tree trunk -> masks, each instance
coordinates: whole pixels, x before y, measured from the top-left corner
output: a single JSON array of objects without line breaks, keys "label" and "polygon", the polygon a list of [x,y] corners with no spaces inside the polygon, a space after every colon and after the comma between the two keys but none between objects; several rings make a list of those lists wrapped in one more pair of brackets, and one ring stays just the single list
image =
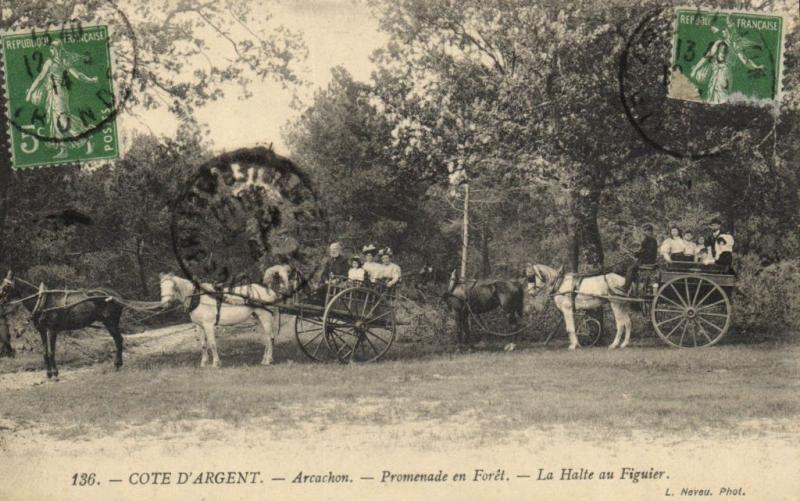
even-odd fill
[{"label": "tree trunk", "polygon": [[468,253],[469,239],[469,184],[465,182],[465,195],[464,204],[463,223],[461,264],[460,271],[460,280],[463,282],[466,278]]},{"label": "tree trunk", "polygon": [[489,242],[490,238],[488,224],[484,221],[482,225],[481,246],[481,277],[485,278],[491,275],[491,267],[489,249]]},{"label": "tree trunk", "polygon": [[137,262],[140,285],[140,289],[144,299],[149,297],[144,266],[143,252],[144,250],[144,240],[140,237],[136,236],[136,258]]},{"label": "tree trunk", "polygon": [[587,175],[581,177],[576,184],[571,193],[570,208],[571,217],[570,226],[570,269],[574,272],[587,269],[601,269],[604,262],[604,256],[601,237],[597,220],[604,183],[602,177]]},{"label": "tree trunk", "polygon": [[[571,234],[570,243],[570,267],[573,272],[602,269],[604,262],[604,256],[601,237],[597,221],[604,184],[604,177],[598,172],[584,174],[579,177],[571,192],[570,207],[571,218],[570,225]],[[610,335],[604,324],[603,308],[587,311],[588,316],[597,320],[601,327],[601,338],[600,343],[608,345],[610,341]]]}]

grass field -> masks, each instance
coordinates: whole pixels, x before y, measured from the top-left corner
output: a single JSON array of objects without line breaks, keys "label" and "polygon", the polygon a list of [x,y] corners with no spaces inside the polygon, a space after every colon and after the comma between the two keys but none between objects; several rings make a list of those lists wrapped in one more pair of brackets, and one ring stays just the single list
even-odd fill
[{"label": "grass field", "polygon": [[[749,430],[736,425],[755,420],[768,420],[771,431],[787,431],[800,413],[800,403],[797,399],[800,347],[786,344],[727,345],[695,350],[677,350],[647,342],[618,352],[596,347],[569,353],[562,344],[552,347],[529,345],[508,354],[495,345],[481,351],[455,353],[452,346],[442,343],[397,343],[385,361],[368,365],[313,364],[305,360],[287,334],[276,347],[274,367],[259,366],[263,347],[252,329],[235,329],[223,335],[219,341],[223,369],[199,369],[199,352],[192,336],[169,351],[138,350],[134,342],[122,371],[114,372],[107,360],[78,378],[5,392],[0,400],[0,414],[20,429],[40,429],[59,438],[109,435],[122,428],[142,428],[155,435],[181,421],[190,433],[193,424],[213,420],[238,427],[256,426],[278,432],[307,426],[378,425],[404,422],[465,424],[459,438],[470,441],[502,440],[523,429],[568,426],[596,434],[650,430],[695,433],[724,429],[736,434],[765,432],[763,425]],[[32,353],[14,360],[0,359],[0,372],[41,367],[41,357]],[[98,333],[92,338],[93,350],[100,354],[111,351],[111,340]],[[61,362],[62,375],[76,369],[69,357]]]}]

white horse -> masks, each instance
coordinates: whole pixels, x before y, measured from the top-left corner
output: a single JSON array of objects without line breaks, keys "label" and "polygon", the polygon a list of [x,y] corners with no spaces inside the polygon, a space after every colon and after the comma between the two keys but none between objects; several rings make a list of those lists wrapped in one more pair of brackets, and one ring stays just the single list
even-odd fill
[{"label": "white horse", "polygon": [[[219,367],[220,363],[216,342],[215,325],[227,326],[242,323],[252,317],[256,318],[263,329],[265,349],[261,365],[272,365],[275,333],[278,329],[273,326],[275,315],[262,305],[276,303],[282,296],[272,286],[274,277],[279,277],[282,283],[281,287],[288,287],[289,266],[277,265],[266,270],[264,275],[268,288],[260,284],[249,284],[223,289],[221,301],[201,290],[199,292],[191,281],[170,273],[160,274],[161,304],[168,305],[180,301],[189,312],[190,317],[196,328],[202,351],[201,366],[207,366],[209,350],[211,354],[213,367]],[[211,284],[202,284],[202,289],[213,290]],[[248,300],[253,300],[257,305],[250,304]]]},{"label": "white horse", "polygon": [[[609,349],[624,348],[628,345],[632,327],[629,308],[625,300],[614,300],[613,296],[621,294],[625,281],[623,276],[614,273],[585,277],[577,277],[571,273],[563,273],[545,265],[535,264],[525,268],[528,279],[528,293],[533,296],[543,293],[551,293],[556,306],[563,314],[570,341],[569,349],[574,350],[580,347],[576,333],[574,314],[575,309],[586,310],[600,308],[606,302],[610,303],[616,325],[616,335]],[[620,342],[623,330],[625,334],[624,341]],[[576,279],[580,282],[575,290]]]}]

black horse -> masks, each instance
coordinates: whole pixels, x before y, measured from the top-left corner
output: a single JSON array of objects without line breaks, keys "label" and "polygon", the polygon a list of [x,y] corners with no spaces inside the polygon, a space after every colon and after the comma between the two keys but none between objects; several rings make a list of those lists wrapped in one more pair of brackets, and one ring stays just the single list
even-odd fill
[{"label": "black horse", "polygon": [[6,318],[3,312],[0,310],[0,357],[15,357],[15,352],[11,344],[11,335],[9,326]]},{"label": "black horse", "polygon": [[58,378],[58,370],[55,359],[56,341],[58,332],[83,328],[97,322],[102,323],[114,339],[116,353],[114,364],[117,369],[122,366],[123,341],[119,325],[123,308],[120,295],[111,289],[101,288],[85,291],[65,291],[43,290],[26,281],[15,278],[10,270],[0,287],[0,297],[5,296],[7,301],[19,300],[30,313],[33,325],[40,333],[43,346],[43,354],[48,378]]},{"label": "black horse", "polygon": [[455,316],[457,331],[458,343],[462,344],[471,342],[471,334],[469,324],[469,318],[471,314],[479,315],[500,308],[508,315],[509,323],[513,326],[518,325],[524,313],[525,280],[488,279],[468,280],[461,282],[456,279],[456,272],[454,271],[450,279],[450,285],[444,299]]}]

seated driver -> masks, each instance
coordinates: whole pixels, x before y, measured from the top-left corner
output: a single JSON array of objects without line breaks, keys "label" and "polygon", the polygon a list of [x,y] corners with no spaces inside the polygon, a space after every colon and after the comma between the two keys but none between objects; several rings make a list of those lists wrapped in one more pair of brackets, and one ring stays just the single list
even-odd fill
[{"label": "seated driver", "polygon": [[324,261],[320,278],[322,283],[328,283],[347,276],[349,267],[350,267],[348,261],[342,254],[342,244],[338,241],[332,243],[329,247],[329,257]]}]

